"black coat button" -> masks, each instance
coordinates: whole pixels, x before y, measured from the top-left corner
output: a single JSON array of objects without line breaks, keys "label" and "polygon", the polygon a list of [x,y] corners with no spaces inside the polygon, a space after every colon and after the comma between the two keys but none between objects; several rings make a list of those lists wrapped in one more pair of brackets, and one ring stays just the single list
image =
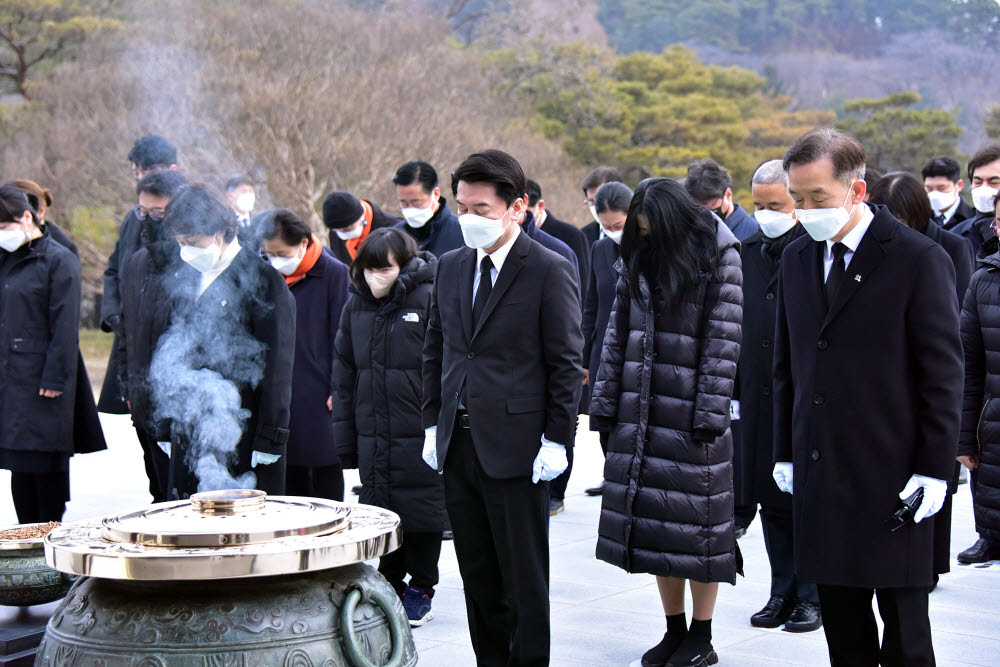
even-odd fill
[{"label": "black coat button", "polygon": [[766,294],[766,300],[770,301],[774,299],[775,298],[775,294],[770,292]]},{"label": "black coat button", "polygon": [[817,347],[821,350],[825,350],[829,347],[829,343],[828,342],[825,338],[820,338],[817,343]]},{"label": "black coat button", "polygon": [[470,359],[470,360],[475,358],[475,354],[471,352],[470,351],[467,355],[467,358]]},{"label": "black coat button", "polygon": [[824,404],[825,400],[825,397],[821,394],[815,394],[813,398],[813,403],[816,405],[820,405]]},{"label": "black coat button", "polygon": [[768,339],[764,339],[761,344],[764,349],[769,348],[770,344],[770,342]]},{"label": "black coat button", "polygon": [[764,396],[770,396],[771,392],[771,390],[769,386],[765,386],[762,388],[762,392]]},{"label": "black coat button", "polygon": [[814,462],[819,460],[820,458],[820,452],[817,450],[812,450],[811,454],[811,458]]}]

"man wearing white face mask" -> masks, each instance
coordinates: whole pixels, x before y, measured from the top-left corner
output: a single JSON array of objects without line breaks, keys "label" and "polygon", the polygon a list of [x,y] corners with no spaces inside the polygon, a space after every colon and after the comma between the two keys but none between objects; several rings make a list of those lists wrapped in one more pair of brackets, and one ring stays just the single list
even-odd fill
[{"label": "man wearing white face mask", "polygon": [[469,625],[479,664],[547,665],[549,660],[548,539],[546,524],[550,482],[567,468],[566,447],[572,446],[582,381],[581,352],[583,345],[577,281],[572,264],[529,238],[519,227],[527,209],[524,171],[513,157],[495,149],[470,155],[451,176],[467,248],[448,253],[439,260],[423,354],[424,424],[427,430],[423,459],[442,474],[458,560],[464,584]]},{"label": "man wearing white face mask", "polygon": [[788,189],[788,178],[780,160],[771,160],[761,165],[752,177],[751,188],[759,230],[743,241],[740,252],[743,265],[743,341],[738,362],[737,387],[734,396],[734,413],[739,413],[742,426],[741,440],[734,452],[734,486],[737,524],[755,516],[758,506],[771,573],[770,596],[764,607],[749,619],[754,627],[774,628],[783,626],[786,631],[805,632],[817,630],[821,624],[816,586],[796,578],[793,554],[792,497],[778,489],[772,476],[773,456],[772,374],[778,279],[782,253],[788,245],[806,233],[793,216],[794,203]]},{"label": "man wearing white face mask", "polygon": [[250,223],[250,217],[256,203],[255,187],[253,182],[247,175],[240,175],[229,180],[226,185],[226,198],[237,217],[241,227],[247,227]]},{"label": "man wearing white face mask", "polygon": [[432,166],[423,161],[411,161],[400,167],[393,178],[400,207],[404,220],[394,225],[407,232],[417,241],[421,251],[430,252],[437,258],[449,251],[462,247],[464,244],[457,216],[450,210],[439,186],[438,175]]},{"label": "man wearing white face mask", "polygon": [[[885,207],[864,203],[865,150],[854,137],[828,127],[807,132],[788,150],[783,161],[795,205],[794,216],[808,234],[795,240],[783,251],[778,281],[776,331],[774,338],[774,478],[779,489],[792,494],[796,575],[802,582],[816,583],[832,665],[887,664],[934,665],[927,593],[933,578],[933,516],[943,506],[956,453],[964,379],[954,267],[946,252],[927,237],[899,223]],[[880,646],[872,605],[876,595],[885,630]],[[894,519],[906,500],[913,506],[910,518]]]},{"label": "man wearing white face mask", "polygon": [[984,242],[992,237],[990,227],[994,218],[994,198],[1000,190],[1000,144],[991,144],[979,149],[968,162],[967,171],[972,188],[971,193],[973,204],[977,212],[976,216],[965,220],[949,229],[954,233],[966,238],[972,245],[978,258]]},{"label": "man wearing white face mask", "polygon": [[923,184],[935,216],[934,221],[946,230],[951,230],[965,220],[976,216],[976,210],[961,199],[961,193],[964,187],[960,165],[952,158],[945,156],[930,158],[921,169]]}]

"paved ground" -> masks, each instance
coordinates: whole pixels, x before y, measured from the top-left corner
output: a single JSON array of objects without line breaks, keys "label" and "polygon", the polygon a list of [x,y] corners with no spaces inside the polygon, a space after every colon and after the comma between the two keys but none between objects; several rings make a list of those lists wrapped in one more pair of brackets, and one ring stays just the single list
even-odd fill
[{"label": "paved ground", "polygon": [[[601,458],[597,440],[589,432],[585,432],[577,449],[577,465],[570,484],[565,512],[553,518],[551,526],[553,665],[630,665],[664,633],[664,622],[652,576],[626,574],[593,558],[600,499],[583,496],[583,489],[600,480]],[[746,576],[734,587],[724,586],[720,593],[713,631],[721,665],[821,665],[828,663],[823,632],[800,635],[751,628],[747,619],[767,600],[769,573],[759,522],[755,522],[741,544],[746,563]],[[938,665],[1000,665],[1000,564],[982,569],[955,566],[931,598],[931,612]],[[110,451],[72,459],[72,498],[65,520],[69,521],[126,510],[149,502],[139,449],[127,418],[102,415],[111,446]],[[462,667],[475,664],[466,623],[462,585],[451,543],[446,542],[441,559],[442,580],[434,604],[435,619],[414,632],[422,666]],[[975,539],[968,485],[957,496],[954,515],[953,555],[970,545]],[[0,526],[16,522],[8,491],[0,494]],[[8,488],[5,471],[0,471],[0,489]],[[349,474],[348,485],[356,483],[356,474]]]}]

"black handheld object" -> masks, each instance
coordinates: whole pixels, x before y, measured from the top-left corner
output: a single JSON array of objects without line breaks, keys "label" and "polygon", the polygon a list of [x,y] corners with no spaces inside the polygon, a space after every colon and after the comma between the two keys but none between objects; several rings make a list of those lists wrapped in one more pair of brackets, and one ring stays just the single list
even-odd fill
[{"label": "black handheld object", "polygon": [[923,499],[924,493],[923,487],[919,487],[915,492],[905,499],[901,500],[901,506],[893,515],[891,522],[893,525],[891,532],[895,532],[913,522],[913,518]]}]

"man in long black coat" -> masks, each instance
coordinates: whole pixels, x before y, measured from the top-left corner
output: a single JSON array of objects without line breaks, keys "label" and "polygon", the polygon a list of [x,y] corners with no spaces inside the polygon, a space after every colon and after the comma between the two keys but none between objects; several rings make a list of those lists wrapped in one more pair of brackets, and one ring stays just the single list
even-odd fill
[{"label": "man in long black coat", "polygon": [[500,151],[489,150],[469,156],[455,172],[452,180],[467,248],[447,253],[440,259],[423,351],[423,419],[427,434],[423,459],[443,473],[447,506],[463,581],[472,643],[480,665],[548,665],[550,652],[548,536],[546,526],[550,481],[567,468],[566,449],[572,446],[583,375],[581,361],[582,339],[578,280],[570,263],[525,235],[518,224],[527,210],[525,176],[516,159]]},{"label": "man in long black coat", "polygon": [[[927,592],[932,582],[933,522],[924,520],[939,510],[944,501],[956,454],[963,386],[963,365],[953,264],[943,249],[922,235],[899,224],[884,207],[864,205],[865,150],[852,136],[825,127],[802,135],[784,157],[797,219],[807,232],[783,252],[779,279],[774,371],[775,478],[780,489],[792,492],[796,572],[802,580],[817,583],[832,665],[934,665]],[[910,523],[893,533],[893,515],[918,488],[925,494]],[[871,602],[874,593],[885,625],[881,650]]]},{"label": "man in long black coat", "polygon": [[757,627],[775,628],[784,625],[787,631],[802,632],[817,630],[821,624],[816,585],[799,581],[795,574],[794,561],[791,497],[778,489],[772,476],[773,454],[772,370],[777,286],[781,255],[785,247],[806,233],[792,216],[793,204],[781,160],[773,160],[763,164],[752,177],[751,188],[760,229],[743,242],[741,250],[744,302],[743,339],[737,375],[742,427],[741,452],[734,453],[736,503],[755,511],[758,504],[771,574],[770,597],[765,607],[751,617],[751,624]]}]

